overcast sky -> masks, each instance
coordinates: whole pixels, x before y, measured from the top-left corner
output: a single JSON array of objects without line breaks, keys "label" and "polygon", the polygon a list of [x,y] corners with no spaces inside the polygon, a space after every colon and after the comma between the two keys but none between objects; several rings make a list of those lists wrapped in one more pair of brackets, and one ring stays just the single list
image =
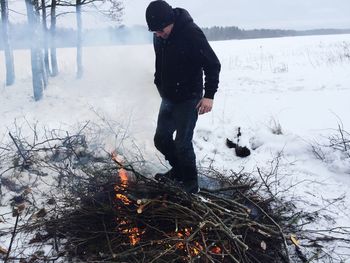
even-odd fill
[{"label": "overcast sky", "polygon": [[[182,7],[188,10],[198,25],[202,27],[207,27],[216,25],[221,26],[237,26],[244,29],[266,28],[298,29],[300,30],[318,28],[350,28],[350,0],[168,0],[167,2],[174,7]],[[129,25],[137,24],[142,25],[146,25],[144,12],[150,0],[125,0],[124,24]]]}]

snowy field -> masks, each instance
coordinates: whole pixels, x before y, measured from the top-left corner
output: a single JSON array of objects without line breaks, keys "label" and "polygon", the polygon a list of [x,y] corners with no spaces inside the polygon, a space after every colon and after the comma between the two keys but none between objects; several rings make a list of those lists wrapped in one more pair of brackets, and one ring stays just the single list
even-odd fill
[{"label": "snowy field", "polygon": [[[329,147],[320,146],[325,156],[324,161],[318,160],[312,150],[312,144],[329,145],[328,137],[338,134],[338,123],[346,131],[350,132],[350,35],[331,35],[264,39],[240,40],[213,42],[212,45],[222,64],[219,89],[214,101],[214,111],[200,117],[195,131],[194,142],[199,167],[214,167],[220,170],[239,172],[243,170],[257,176],[257,168],[267,171],[278,157],[280,187],[276,192],[293,200],[299,209],[311,212],[320,212],[321,220],[315,225],[305,227],[313,229],[328,229],[332,227],[350,227],[350,157]],[[145,158],[155,170],[164,168],[162,159],[153,146],[153,138],[160,99],[153,83],[154,61],[153,47],[149,45],[93,47],[84,48],[84,79],[75,80],[75,49],[58,49],[58,55],[60,75],[51,80],[41,101],[34,102],[32,94],[30,59],[29,51],[19,50],[15,52],[16,85],[5,88],[4,54],[0,51],[0,114],[1,118],[0,142],[4,143],[9,140],[8,132],[20,128],[22,133],[30,135],[35,124],[38,129],[63,129],[71,131],[81,123],[88,121],[120,124],[135,141]],[[225,146],[226,137],[234,141],[239,126],[242,132],[241,145],[253,149],[251,156],[243,159],[235,156],[234,151]],[[350,250],[336,245],[336,262],[350,262]],[[115,146],[112,139],[105,139],[104,144],[107,151],[113,150]],[[0,245],[6,247],[9,241],[2,239]]]}]

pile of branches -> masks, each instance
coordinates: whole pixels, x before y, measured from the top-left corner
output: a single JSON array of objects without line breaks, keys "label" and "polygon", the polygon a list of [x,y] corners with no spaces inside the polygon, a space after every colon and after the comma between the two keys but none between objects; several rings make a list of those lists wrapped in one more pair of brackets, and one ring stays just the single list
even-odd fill
[{"label": "pile of branches", "polygon": [[[7,231],[2,231],[0,236],[11,235],[11,243],[5,255],[5,263],[15,259],[24,262],[63,262],[70,261],[95,262],[267,262],[308,262],[304,255],[291,253],[293,247],[298,251],[298,242],[290,233],[301,233],[295,222],[293,204],[279,201],[275,196],[262,195],[264,187],[268,193],[269,187],[266,181],[259,182],[250,175],[244,172],[224,174],[212,169],[200,169],[201,191],[197,194],[187,194],[178,183],[170,182],[158,182],[148,175],[141,157],[129,162],[116,157],[125,156],[120,150],[120,155],[99,152],[89,148],[90,143],[82,130],[73,135],[52,133],[43,141],[34,140],[31,144],[23,138],[11,135],[12,143],[3,148],[4,152],[13,153],[0,156],[10,158],[12,166],[1,171],[1,179],[2,185],[18,193],[11,202],[16,219],[15,226]],[[32,183],[25,184],[24,174],[28,175]],[[3,163],[9,161],[3,158]]]},{"label": "pile of branches", "polygon": [[222,185],[222,187],[213,189],[202,189],[199,195],[189,195],[178,186],[170,182],[162,183],[132,174],[127,182],[119,179],[115,173],[110,176],[110,181],[96,186],[94,178],[84,187],[85,191],[77,192],[65,202],[64,207],[69,203],[75,203],[74,209],[62,209],[57,205],[55,213],[41,219],[27,229],[31,231],[41,229],[30,243],[45,242],[60,239],[60,243],[66,257],[79,259],[88,262],[94,261],[135,262],[270,262],[289,262],[285,236],[277,222],[268,200],[264,200],[251,190],[255,182],[244,176],[219,177],[213,173],[203,180],[209,183]]}]

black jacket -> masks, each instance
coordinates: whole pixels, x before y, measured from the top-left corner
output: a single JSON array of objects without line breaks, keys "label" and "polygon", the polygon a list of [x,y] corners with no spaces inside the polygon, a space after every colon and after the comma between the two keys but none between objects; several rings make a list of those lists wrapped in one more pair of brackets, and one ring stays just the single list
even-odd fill
[{"label": "black jacket", "polygon": [[189,99],[203,96],[203,70],[205,74],[204,90],[205,89],[204,97],[209,98],[213,98],[218,87],[220,70],[221,66],[219,60],[210,46],[202,30],[194,23],[192,18],[185,9],[175,8],[175,22],[171,33],[167,39],[163,39],[159,37],[154,36],[154,46],[156,57],[156,62],[155,83],[161,96],[175,102],[180,102]]}]

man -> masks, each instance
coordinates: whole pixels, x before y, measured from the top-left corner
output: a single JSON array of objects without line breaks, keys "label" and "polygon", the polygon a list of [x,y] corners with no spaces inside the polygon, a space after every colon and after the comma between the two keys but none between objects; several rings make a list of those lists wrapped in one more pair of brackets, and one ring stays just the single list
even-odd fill
[{"label": "man", "polygon": [[[166,178],[182,182],[185,190],[189,193],[197,193],[199,189],[195,155],[192,143],[193,133],[196,123],[199,114],[210,112],[213,106],[213,99],[218,87],[220,70],[221,66],[219,61],[202,31],[193,21],[190,15],[185,9],[179,8],[173,9],[166,1],[158,0],[150,3],[146,10],[146,20],[150,31],[154,33],[154,46],[156,58],[155,73],[155,83],[162,99],[158,117],[157,127],[154,139],[155,147],[161,152],[172,167],[170,171],[163,174],[156,174],[156,179],[160,180]],[[205,81],[203,85],[203,70],[205,75]],[[176,132],[175,140],[172,136]],[[203,86],[205,92],[203,97]]]}]

